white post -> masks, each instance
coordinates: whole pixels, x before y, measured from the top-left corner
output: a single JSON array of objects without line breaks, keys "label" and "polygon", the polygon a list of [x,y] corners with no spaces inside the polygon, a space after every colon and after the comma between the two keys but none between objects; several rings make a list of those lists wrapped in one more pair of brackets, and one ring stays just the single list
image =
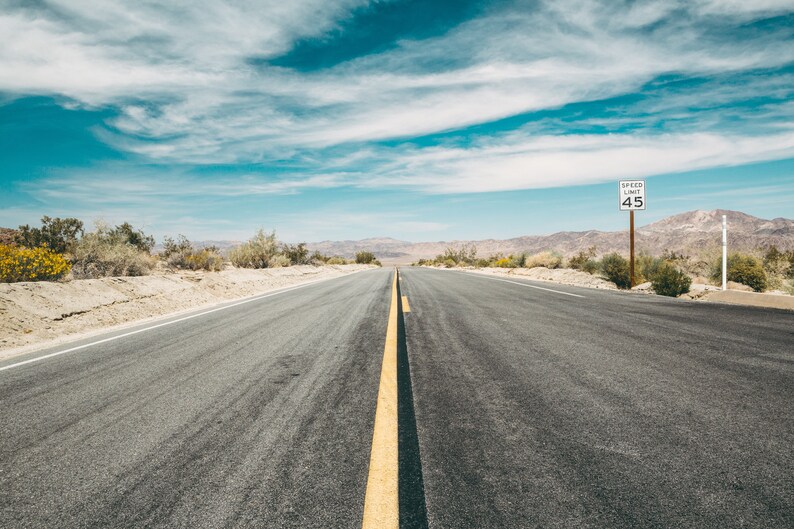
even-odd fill
[{"label": "white post", "polygon": [[722,290],[727,290],[727,215],[723,215],[722,232]]}]

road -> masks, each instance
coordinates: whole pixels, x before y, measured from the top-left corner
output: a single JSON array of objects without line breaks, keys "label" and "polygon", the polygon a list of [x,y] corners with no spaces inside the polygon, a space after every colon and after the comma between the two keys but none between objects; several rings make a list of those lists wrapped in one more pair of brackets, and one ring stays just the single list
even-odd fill
[{"label": "road", "polygon": [[[794,316],[790,312],[683,301],[514,280],[505,281],[463,272],[402,268],[399,295],[394,298],[391,269],[367,271],[272,295],[128,335],[108,335],[105,341],[60,354],[63,346],[0,362],[0,527],[361,527],[368,482],[373,481],[376,402],[380,424],[399,420],[399,512],[401,527],[793,527],[794,521]],[[387,410],[382,379],[389,354],[396,354],[399,410]],[[387,329],[392,305],[399,303],[396,353],[390,353]]]}]

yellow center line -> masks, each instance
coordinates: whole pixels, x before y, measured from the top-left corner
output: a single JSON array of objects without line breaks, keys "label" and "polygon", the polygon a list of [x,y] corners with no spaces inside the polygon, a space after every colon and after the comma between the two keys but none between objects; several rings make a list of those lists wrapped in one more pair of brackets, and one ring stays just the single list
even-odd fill
[{"label": "yellow center line", "polygon": [[395,268],[389,314],[376,409],[374,428],[364,508],[362,528],[367,529],[397,529],[399,525],[398,474],[398,407],[397,374],[398,296],[397,284],[399,272]]}]

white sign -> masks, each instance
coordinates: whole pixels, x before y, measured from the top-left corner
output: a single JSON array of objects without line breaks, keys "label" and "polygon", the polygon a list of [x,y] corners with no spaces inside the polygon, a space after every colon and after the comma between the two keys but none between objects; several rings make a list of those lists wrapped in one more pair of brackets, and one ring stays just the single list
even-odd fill
[{"label": "white sign", "polygon": [[625,180],[619,182],[619,205],[621,211],[642,210],[646,210],[646,188],[644,180]]}]

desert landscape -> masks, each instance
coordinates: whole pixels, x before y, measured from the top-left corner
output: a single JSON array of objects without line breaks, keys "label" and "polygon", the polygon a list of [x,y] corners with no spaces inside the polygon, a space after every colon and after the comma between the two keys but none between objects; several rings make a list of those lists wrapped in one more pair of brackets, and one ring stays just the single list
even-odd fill
[{"label": "desert landscape", "polygon": [[[794,220],[785,218],[763,219],[737,211],[725,210],[700,211],[696,210],[672,216],[638,228],[636,237],[637,251],[657,255],[666,251],[694,255],[710,250],[717,250],[721,243],[721,229],[722,215],[728,215],[730,248],[737,251],[750,251],[774,245],[782,250],[794,250]],[[525,252],[532,254],[548,251],[556,252],[567,258],[592,247],[601,255],[613,252],[627,253],[627,231],[613,232],[589,230],[573,232],[559,232],[546,235],[529,235],[510,239],[458,240],[417,243],[386,238],[374,238],[357,241],[327,241],[308,243],[310,249],[325,253],[350,257],[362,249],[373,251],[384,264],[409,264],[422,259],[429,259],[443,253],[448,247],[475,246],[479,257],[485,257],[496,254],[508,255]]]},{"label": "desert landscape", "polygon": [[[390,265],[420,265],[504,277],[516,277],[582,287],[613,290],[625,289],[627,232],[583,231],[495,240],[410,243],[387,238],[290,244],[278,241],[274,233],[259,232],[248,242],[216,241],[191,242],[184,238],[166,239],[158,246],[152,238],[126,224],[113,228],[101,226],[66,241],[61,249],[65,256],[57,274],[28,277],[6,275],[0,286],[0,356],[16,355],[43,344],[57,344],[117,327],[179,313],[380,266],[381,262]],[[729,302],[794,310],[794,221],[782,218],[766,220],[734,211],[717,210],[682,213],[639,228],[637,235],[639,284],[631,290],[640,294],[662,293],[692,300]],[[719,246],[722,214],[730,218],[730,247],[733,256],[745,255],[763,277],[763,288],[739,276],[728,282],[729,292],[721,292],[713,272],[720,261]],[[48,218],[42,228],[0,229],[0,241],[9,252],[29,251],[15,245],[27,236],[34,238],[48,231],[68,233],[80,221]],[[678,283],[672,292],[657,292],[652,273],[662,265]],[[604,265],[609,260],[616,261],[611,269]],[[43,247],[59,245],[52,240]]]}]

